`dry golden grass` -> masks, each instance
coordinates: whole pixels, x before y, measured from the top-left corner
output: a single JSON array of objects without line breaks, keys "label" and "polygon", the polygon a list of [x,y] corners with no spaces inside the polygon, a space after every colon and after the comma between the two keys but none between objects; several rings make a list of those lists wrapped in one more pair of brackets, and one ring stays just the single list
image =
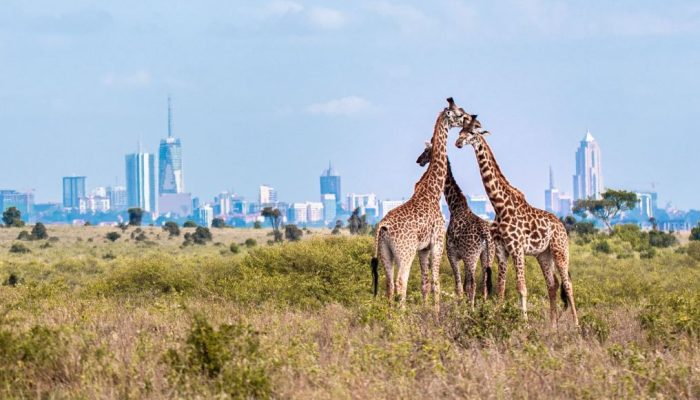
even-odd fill
[{"label": "dry golden grass", "polygon": [[[408,310],[389,309],[384,301],[371,299],[369,265],[371,238],[333,238],[323,231],[300,243],[266,246],[267,230],[212,229],[215,244],[181,247],[182,237],[170,239],[158,228],[145,228],[149,243],[125,240],[133,229],[115,243],[102,240],[111,227],[49,227],[49,234],[60,239],[43,249],[44,241],[24,242],[32,253],[16,254],[7,252],[20,230],[0,228],[0,282],[14,274],[20,282],[0,288],[0,398],[223,398],[260,397],[291,398],[700,398],[700,354],[698,346],[700,263],[675,249],[664,249],[654,259],[622,258],[594,253],[589,245],[572,245],[572,271],[583,329],[582,335],[571,326],[569,312],[561,317],[558,331],[548,329],[546,293],[538,266],[528,259],[531,318],[528,325],[520,320],[510,276],[506,306],[481,301],[474,312],[446,297],[438,320],[420,301],[417,268],[412,275]],[[262,244],[233,255],[228,245],[253,237]],[[452,292],[452,278],[446,267],[442,276],[444,291]],[[228,325],[237,333],[235,339],[225,334]]]}]

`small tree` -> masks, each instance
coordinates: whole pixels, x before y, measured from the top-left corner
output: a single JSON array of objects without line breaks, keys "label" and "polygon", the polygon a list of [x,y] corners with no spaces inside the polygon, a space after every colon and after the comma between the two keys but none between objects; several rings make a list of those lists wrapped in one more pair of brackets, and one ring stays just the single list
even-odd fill
[{"label": "small tree", "polygon": [[690,240],[693,241],[700,241],[700,221],[697,226],[691,229]]},{"label": "small tree", "polygon": [[142,222],[143,214],[143,210],[140,208],[136,207],[134,208],[130,208],[128,209],[129,221],[129,225],[134,226],[140,226]]},{"label": "small tree", "polygon": [[196,228],[198,226],[194,221],[190,220],[187,220],[183,225],[183,227],[188,228]]},{"label": "small tree", "polygon": [[366,234],[369,230],[369,226],[366,219],[366,214],[361,216],[359,215],[360,209],[358,206],[353,212],[348,220],[348,227],[351,234],[357,235],[362,234]]},{"label": "small tree", "polygon": [[48,239],[49,235],[48,236],[47,230],[44,224],[43,223],[37,222],[32,229],[31,234],[31,239],[34,240],[43,240]]},{"label": "small tree", "polygon": [[281,222],[281,212],[276,208],[269,207],[265,207],[260,214],[269,221],[272,227],[274,236],[276,242],[282,241],[282,235],[279,230]]},{"label": "small tree", "polygon": [[227,225],[224,219],[220,217],[217,217],[212,220],[212,227],[217,228],[225,228]]},{"label": "small tree", "polygon": [[256,246],[257,245],[257,241],[256,240],[252,238],[247,238],[244,243],[246,247],[251,248]]},{"label": "small tree", "polygon": [[168,221],[163,225],[162,229],[167,232],[168,232],[169,236],[169,237],[173,237],[181,235],[180,234],[180,230],[178,224],[172,221]]},{"label": "small tree", "polygon": [[333,229],[332,232],[333,235],[339,235],[340,233],[340,229],[341,229],[343,225],[341,220],[337,220]]},{"label": "small tree", "polygon": [[285,239],[286,239],[290,241],[296,241],[300,240],[303,235],[303,231],[293,224],[290,224],[285,226]]},{"label": "small tree", "polygon": [[262,225],[260,221],[254,221],[253,226],[254,229],[261,229],[262,227]]},{"label": "small tree", "polygon": [[585,199],[577,200],[574,207],[574,212],[578,215],[584,216],[589,213],[604,223],[609,230],[612,231],[611,221],[621,212],[631,210],[636,206],[638,200],[636,193],[623,190],[617,190],[609,189],[602,195],[602,199]]},{"label": "small tree", "polygon": [[122,236],[117,232],[111,232],[107,233],[105,237],[109,240],[109,241],[114,242],[120,238]]},{"label": "small tree", "polygon": [[21,212],[17,208],[13,206],[8,208],[3,212],[2,219],[4,223],[7,227],[20,227],[24,226],[24,222],[21,218]]},{"label": "small tree", "polygon": [[198,226],[195,231],[196,232],[190,233],[186,233],[184,237],[185,239],[184,245],[188,245],[193,243],[196,244],[203,245],[212,240],[212,235],[209,229],[205,227]]}]

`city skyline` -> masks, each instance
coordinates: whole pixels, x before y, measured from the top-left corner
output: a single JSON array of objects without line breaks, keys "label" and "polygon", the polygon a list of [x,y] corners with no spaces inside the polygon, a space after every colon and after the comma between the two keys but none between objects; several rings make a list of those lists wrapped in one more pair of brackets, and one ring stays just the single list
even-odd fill
[{"label": "city skyline", "polygon": [[[588,126],[605,150],[606,187],[643,189],[658,181],[659,204],[671,201],[681,209],[697,208],[697,190],[687,185],[695,179],[690,162],[700,144],[694,120],[699,105],[700,77],[697,73],[700,15],[694,2],[638,3],[629,1],[576,3],[514,2],[501,6],[486,2],[361,2],[320,5],[302,1],[236,2],[210,2],[211,9],[189,3],[173,9],[164,2],[130,5],[110,1],[94,5],[81,0],[69,3],[9,1],[0,12],[0,103],[0,130],[10,151],[0,162],[1,169],[14,172],[3,177],[0,186],[21,190],[34,189],[37,203],[61,199],[60,176],[89,175],[89,183],[110,186],[120,182],[123,160],[115,155],[128,153],[138,136],[157,155],[159,140],[165,136],[163,99],[171,92],[177,100],[177,135],[186,145],[187,191],[209,199],[225,187],[254,200],[258,184],[268,181],[289,202],[315,198],[319,167],[330,158],[343,174],[344,192],[375,192],[383,198],[408,198],[421,172],[413,163],[446,96],[452,96],[469,111],[477,114],[492,134],[488,140],[503,171],[534,205],[543,208],[542,194],[550,163],[563,183],[574,172],[570,154]],[[482,193],[472,151],[449,148],[456,176],[466,193]],[[42,160],[46,173],[37,173],[36,160]]]}]

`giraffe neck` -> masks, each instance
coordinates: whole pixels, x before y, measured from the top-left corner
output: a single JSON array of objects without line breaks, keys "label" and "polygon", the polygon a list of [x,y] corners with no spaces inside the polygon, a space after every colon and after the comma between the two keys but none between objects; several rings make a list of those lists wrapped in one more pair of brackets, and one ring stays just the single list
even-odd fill
[{"label": "giraffe neck", "polygon": [[489,146],[481,136],[478,136],[477,142],[473,144],[480,170],[484,187],[497,215],[501,215],[505,209],[505,203],[509,200],[514,204],[520,204],[525,201],[523,194],[511,185],[502,173]]},{"label": "giraffe neck", "polygon": [[457,183],[453,175],[449,158],[447,158],[447,170],[444,188],[444,194],[451,214],[453,215],[460,211],[464,211],[471,212],[465,197],[461,189]]},{"label": "giraffe neck", "polygon": [[449,127],[447,120],[444,116],[444,112],[441,112],[438,116],[435,126],[433,136],[431,141],[432,145],[432,150],[431,157],[428,168],[416,185],[414,196],[419,195],[423,198],[439,203],[443,191],[447,169],[446,143]]}]

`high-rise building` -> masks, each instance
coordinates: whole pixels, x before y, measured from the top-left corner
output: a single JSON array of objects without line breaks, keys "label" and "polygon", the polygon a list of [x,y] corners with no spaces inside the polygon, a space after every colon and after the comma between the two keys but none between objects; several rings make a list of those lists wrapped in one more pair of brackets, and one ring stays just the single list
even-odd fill
[{"label": "high-rise building", "polygon": [[319,202],[307,202],[307,221],[310,223],[317,223],[323,221],[324,217],[324,207],[323,203]]},{"label": "high-rise building", "polygon": [[182,152],[180,139],[173,137],[172,111],[170,97],[168,97],[168,136],[160,141],[159,152],[159,173],[158,188],[160,194],[180,193],[184,193],[184,183],[182,163]]},{"label": "high-rise building", "polygon": [[299,224],[308,222],[308,203],[292,203],[287,211],[287,220],[292,223]]},{"label": "high-rise building", "polygon": [[570,216],[573,212],[573,199],[569,194],[561,193],[559,196],[559,206],[557,215],[562,216]]},{"label": "high-rise building", "polygon": [[601,160],[601,151],[598,143],[588,130],[576,153],[576,173],[573,178],[574,200],[593,198],[597,199],[600,198],[604,190]]},{"label": "high-rise building", "polygon": [[324,208],[324,216],[323,218],[326,223],[335,222],[336,219],[337,203],[335,196],[335,194],[329,193],[322,195],[322,201]]},{"label": "high-rise building", "polygon": [[351,193],[347,195],[347,208],[348,212],[353,212],[355,209],[360,208],[360,215],[365,214],[366,208],[376,208],[378,207],[376,195],[374,193],[362,194]]},{"label": "high-rise building", "polygon": [[654,197],[652,193],[648,192],[637,192],[637,204],[632,213],[638,213],[638,217],[643,221],[647,221],[654,216]]},{"label": "high-rise building", "polygon": [[13,190],[0,190],[0,212],[5,212],[8,208],[13,207],[17,208],[20,212],[21,218],[24,222],[30,222],[34,216],[34,194],[31,192],[20,192]]},{"label": "high-rise building", "polygon": [[213,209],[210,205],[206,204],[195,210],[195,217],[196,221],[199,225],[204,226],[208,228],[211,227],[214,216],[213,215]]},{"label": "high-rise building", "polygon": [[278,202],[277,193],[276,189],[268,185],[261,185],[259,188],[259,203],[261,207],[272,205],[276,204]]},{"label": "high-rise building", "polygon": [[559,190],[555,187],[554,183],[554,179],[552,167],[550,165],[549,170],[549,187],[545,191],[545,210],[551,212],[555,214],[559,214],[559,201],[560,195]]},{"label": "high-rise building", "polygon": [[63,177],[63,207],[69,209],[78,209],[80,206],[80,198],[86,197],[86,186],[85,184],[86,176],[71,176],[69,177]]},{"label": "high-rise building", "polygon": [[388,213],[388,212],[397,207],[403,204],[405,202],[402,200],[385,200],[379,202],[379,210],[380,218],[384,218]]},{"label": "high-rise building", "polygon": [[489,200],[487,196],[483,195],[467,195],[466,197],[469,206],[473,213],[477,215],[482,217],[487,216],[487,207]]},{"label": "high-rise building", "polygon": [[145,212],[157,214],[157,185],[156,180],[157,174],[156,170],[155,155],[150,153],[143,153],[139,148],[139,152],[131,154],[125,155],[128,207],[139,207]]},{"label": "high-rise building", "polygon": [[336,208],[338,212],[342,208],[341,203],[342,199],[341,194],[341,177],[332,166],[329,160],[328,169],[324,170],[320,178],[320,191],[322,202],[323,200],[323,196],[327,194],[331,194],[335,195],[336,203]]},{"label": "high-rise building", "polygon": [[107,196],[110,200],[110,206],[111,210],[118,211],[122,211],[127,209],[128,205],[128,196],[127,192],[126,187],[122,186],[113,186],[107,188]]}]

